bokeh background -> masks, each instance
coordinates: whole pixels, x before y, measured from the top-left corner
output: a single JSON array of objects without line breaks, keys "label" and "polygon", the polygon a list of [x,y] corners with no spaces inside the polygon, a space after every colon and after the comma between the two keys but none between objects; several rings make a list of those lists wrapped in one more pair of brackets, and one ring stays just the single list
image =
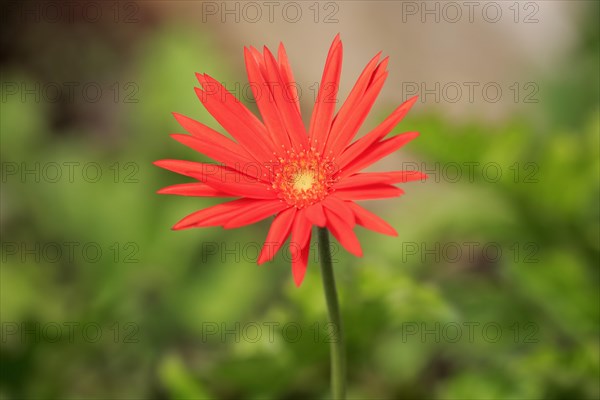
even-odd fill
[{"label": "bokeh background", "polygon": [[342,35],[345,56],[340,94],[345,97],[365,63],[380,50],[390,57],[390,77],[361,135],[417,90],[421,99],[394,132],[418,130],[422,136],[375,167],[379,170],[416,168],[431,175],[429,181],[406,184],[403,198],[364,204],[396,227],[400,237],[387,237],[356,228],[366,254],[360,260],[335,247],[335,266],[348,341],[349,397],[359,399],[599,399],[599,66],[599,7],[596,1],[412,2],[391,1],[253,2],[132,1],[2,2],[1,47],[1,143],[2,175],[0,230],[2,235],[0,398],[304,399],[329,397],[329,341],[336,338],[328,325],[318,264],[313,256],[302,288],[295,288],[285,253],[263,267],[255,266],[256,252],[268,229],[268,221],[233,231],[211,228],[173,232],[169,228],[186,214],[216,202],[212,200],[155,195],[156,189],[186,180],[150,165],[160,158],[205,159],[167,137],[181,130],[170,113],[176,111],[218,128],[194,96],[195,72],[208,72],[256,110],[246,85],[242,46],[273,47],[284,41],[300,88],[304,117],[307,122],[328,47],[336,32]]}]

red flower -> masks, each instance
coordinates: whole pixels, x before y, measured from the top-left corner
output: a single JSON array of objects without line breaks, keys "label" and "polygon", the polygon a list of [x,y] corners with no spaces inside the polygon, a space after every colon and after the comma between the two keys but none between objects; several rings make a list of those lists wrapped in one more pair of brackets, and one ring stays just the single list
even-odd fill
[{"label": "red flower", "polygon": [[155,162],[157,166],[194,178],[199,182],[164,187],[158,193],[188,196],[233,197],[237,199],[195,212],[182,219],[172,228],[176,230],[197,227],[221,226],[226,229],[239,227],[254,223],[276,214],[257,263],[269,262],[291,234],[292,269],[295,283],[300,286],[306,271],[312,226],[326,227],[349,252],[362,257],[361,246],[353,230],[356,224],[380,233],[396,236],[396,231],[382,219],[358,205],[353,201],[394,197],[404,194],[393,184],[424,179],[425,175],[416,171],[358,172],[392,153],[417,136],[417,132],[410,132],[384,139],[386,135],[398,124],[416,101],[416,96],[402,104],[376,128],[356,141],[352,142],[382,88],[387,75],[388,57],[379,62],[380,52],[366,66],[346,100],[336,114],[335,109],[342,62],[342,43],[337,35],[329,51],[308,132],[302,122],[297,89],[284,47],[280,44],[277,60],[265,46],[263,54],[251,47],[244,49],[248,79],[262,117],[262,122],[218,82],[206,74],[196,74],[202,88],[195,88],[197,95],[205,107],[234,140],[190,118],[174,113],[175,119],[192,135],[172,134],[174,139],[220,163],[219,165],[177,160],[162,160]]}]

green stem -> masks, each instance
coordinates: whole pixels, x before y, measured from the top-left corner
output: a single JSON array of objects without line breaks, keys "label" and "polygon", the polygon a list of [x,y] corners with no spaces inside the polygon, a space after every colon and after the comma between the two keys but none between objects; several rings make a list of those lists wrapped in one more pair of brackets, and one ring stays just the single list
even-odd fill
[{"label": "green stem", "polygon": [[334,325],[335,331],[337,334],[331,342],[331,376],[332,398],[337,400],[340,399],[345,399],[346,383],[346,371],[345,348],[344,338],[335,282],[330,249],[328,229],[324,228],[319,228],[319,248],[322,276],[325,296],[328,308],[330,323]]}]

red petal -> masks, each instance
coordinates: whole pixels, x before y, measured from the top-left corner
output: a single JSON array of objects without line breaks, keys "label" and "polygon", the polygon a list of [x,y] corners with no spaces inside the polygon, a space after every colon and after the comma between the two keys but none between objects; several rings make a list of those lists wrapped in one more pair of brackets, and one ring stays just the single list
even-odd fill
[{"label": "red petal", "polygon": [[404,170],[400,171],[394,171],[385,173],[389,179],[386,183],[403,183],[413,181],[423,180],[427,179],[427,175],[419,171],[411,170]]},{"label": "red petal", "polygon": [[353,139],[369,113],[378,96],[382,89],[389,72],[384,70],[388,59],[387,57],[377,68],[370,78],[372,81],[364,93],[362,93],[356,104],[353,106],[352,111],[348,116],[342,117],[339,113],[332,127],[332,131],[328,140],[328,149],[332,151],[334,155],[340,154],[346,147],[349,142]]},{"label": "red petal", "polygon": [[288,91],[289,98],[292,99],[292,102],[297,109],[299,114],[301,114],[299,102],[299,95],[297,89],[296,84],[288,58],[284,47],[282,43],[280,43],[278,51],[278,55],[279,63],[281,71],[281,75],[286,85],[285,86]]},{"label": "red petal", "polygon": [[313,224],[320,227],[324,227],[326,223],[326,218],[321,203],[316,203],[306,208],[306,216],[309,221]]},{"label": "red petal", "polygon": [[344,200],[366,200],[386,198],[397,197],[405,193],[403,190],[392,185],[386,184],[372,184],[374,185],[357,186],[357,187],[337,189],[335,192],[336,196]]},{"label": "red petal", "polygon": [[273,200],[270,202],[265,202],[262,204],[258,205],[247,211],[234,217],[222,226],[226,229],[236,228],[254,223],[262,220],[279,212],[290,207],[286,203],[280,200]]},{"label": "red petal", "polygon": [[192,177],[230,195],[260,199],[275,199],[277,196],[269,185],[250,176],[228,168],[213,164],[208,164],[179,160],[160,160],[153,163],[160,167],[183,175]]},{"label": "red petal", "polygon": [[231,197],[231,195],[220,191],[214,188],[203,183],[193,182],[195,183],[190,183],[178,184],[166,187],[161,189],[156,192],[159,194],[167,194],[184,196],[207,197]]},{"label": "red petal", "polygon": [[417,171],[405,171],[358,173],[343,179],[332,186],[336,189],[349,188],[368,185],[385,183],[388,184],[402,183],[410,181],[423,180],[427,178],[427,175]]},{"label": "red petal", "polygon": [[163,159],[153,162],[153,164],[161,168],[183,175],[193,177],[197,176],[202,174],[207,164],[182,160]]},{"label": "red petal", "polygon": [[219,145],[203,141],[192,136],[181,134],[171,134],[170,136],[175,140],[194,150],[211,158],[231,168],[255,178],[266,180],[264,176],[260,176],[267,173],[267,170],[261,164],[254,160],[242,157],[236,153],[232,153]]},{"label": "red petal", "polygon": [[252,46],[249,46],[249,51],[254,61],[258,67],[258,70],[263,78],[264,79],[266,79],[266,67],[264,63],[264,58],[261,52]]},{"label": "red petal", "polygon": [[228,102],[233,112],[240,114],[246,124],[250,126],[253,132],[259,135],[258,138],[260,142],[266,145],[271,145],[267,139],[268,139],[266,128],[260,120],[237,99],[219,82],[207,74],[196,74],[197,78],[206,92],[210,88],[215,88],[217,93],[226,98],[229,96],[234,102]]},{"label": "red petal", "polygon": [[380,142],[375,143],[368,148],[365,152],[361,154],[353,161],[344,167],[342,167],[341,178],[345,177],[350,175],[357,171],[361,170],[394,152],[418,136],[418,132],[411,132],[399,135],[398,135]]},{"label": "red petal", "polygon": [[315,147],[320,153],[324,149],[331,126],[336,105],[336,99],[339,86],[343,51],[341,42],[338,34],[335,38],[330,48],[327,58],[322,78],[310,123],[309,135],[310,145]]},{"label": "red petal", "polygon": [[301,209],[297,211],[292,231],[291,247],[297,247],[297,249],[303,248],[305,246],[309,239],[312,227],[311,223],[307,219],[305,214],[307,209]]},{"label": "red petal", "polygon": [[359,242],[351,227],[350,227],[338,216],[329,209],[325,208],[325,212],[327,219],[327,227],[338,241],[347,251],[356,256],[361,257],[362,255],[362,250]]},{"label": "red petal", "polygon": [[332,130],[337,132],[342,122],[345,121],[349,114],[353,113],[369,85],[369,82],[381,55],[380,51],[376,56],[371,59],[362,72],[344,103],[336,115],[333,123]]},{"label": "red petal", "polygon": [[[197,121],[183,115],[176,113],[172,113],[178,122],[184,129],[202,142],[212,144],[222,148],[232,154],[239,154],[237,158],[251,159],[250,155],[244,148],[227,137],[205,125]],[[199,152],[206,154],[203,150]]]},{"label": "red petal", "polygon": [[401,105],[377,127],[366,135],[355,142],[344,151],[338,159],[338,164],[342,168],[353,160],[358,157],[374,143],[377,142],[387,135],[403,118],[417,100],[417,96],[415,96],[408,100]]},{"label": "red petal", "polygon": [[291,143],[281,120],[274,100],[263,75],[267,71],[261,72],[261,68],[255,57],[255,53],[248,48],[244,48],[244,52],[248,79],[251,88],[257,105],[262,116],[270,137],[274,144],[274,151],[282,154],[282,150],[290,148]]},{"label": "red petal", "polygon": [[277,214],[271,226],[257,262],[260,265],[272,259],[276,253],[281,247],[291,232],[291,228],[296,214],[296,208],[289,208]]},{"label": "red petal", "polygon": [[340,217],[344,221],[352,228],[355,224],[354,214],[349,206],[343,200],[339,198],[334,195],[329,195],[322,203],[324,208],[328,209]]},{"label": "red petal", "polygon": [[212,116],[216,119],[225,130],[230,134],[258,161],[268,161],[271,157],[269,140],[265,132],[257,131],[252,119],[247,117],[247,112],[249,112],[241,102],[228,92],[225,88],[221,87],[220,89],[208,91],[204,91],[199,88],[194,88],[199,99]]},{"label": "red petal", "polygon": [[296,285],[300,286],[305,274],[310,246],[310,240],[312,227],[305,215],[307,209],[302,209],[297,211],[292,230],[292,237],[290,243],[290,251],[292,258],[292,269]]},{"label": "red petal", "polygon": [[280,114],[281,119],[287,131],[292,143],[303,145],[306,149],[308,143],[306,130],[303,123],[298,109],[293,105],[293,98],[290,98],[285,83],[280,74],[279,66],[271,52],[265,46],[264,53],[265,62],[270,85],[271,93],[275,101]]},{"label": "red petal", "polygon": [[310,230],[309,232],[309,243],[299,251],[297,249],[291,248],[292,254],[292,270],[295,284],[299,288],[303,280],[306,272],[308,260],[310,249]]},{"label": "red petal", "polygon": [[173,229],[178,230],[196,227],[218,226],[224,224],[235,215],[246,212],[250,209],[265,202],[265,200],[259,200],[243,198],[220,204],[201,210],[195,212],[187,216],[174,225]]},{"label": "red petal", "polygon": [[348,202],[348,205],[351,207],[356,219],[356,222],[367,229],[387,235],[392,236],[398,236],[398,235],[394,228],[385,221],[375,214],[365,209],[357,204],[352,202]]},{"label": "red petal", "polygon": [[222,191],[236,196],[260,199],[273,199],[277,198],[277,194],[272,189],[269,185],[262,182],[253,182],[251,178],[246,175],[240,174],[233,170],[227,170],[223,168],[223,174],[205,175],[204,182]]}]

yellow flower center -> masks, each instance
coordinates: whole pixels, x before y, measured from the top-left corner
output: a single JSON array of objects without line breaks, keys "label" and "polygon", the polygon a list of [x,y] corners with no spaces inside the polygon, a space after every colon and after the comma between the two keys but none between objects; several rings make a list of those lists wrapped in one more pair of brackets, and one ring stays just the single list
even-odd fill
[{"label": "yellow flower center", "polygon": [[272,186],[274,190],[278,192],[279,197],[292,206],[299,208],[303,208],[320,201],[324,199],[330,191],[331,185],[335,182],[334,175],[336,171],[332,162],[327,158],[314,151],[307,151],[303,150],[299,152],[290,151],[286,158],[279,158],[277,165],[273,169],[273,175]]},{"label": "yellow flower center", "polygon": [[315,182],[315,175],[313,171],[309,170],[303,170],[295,175],[293,188],[298,192],[303,191],[307,191],[312,188],[312,187]]}]

